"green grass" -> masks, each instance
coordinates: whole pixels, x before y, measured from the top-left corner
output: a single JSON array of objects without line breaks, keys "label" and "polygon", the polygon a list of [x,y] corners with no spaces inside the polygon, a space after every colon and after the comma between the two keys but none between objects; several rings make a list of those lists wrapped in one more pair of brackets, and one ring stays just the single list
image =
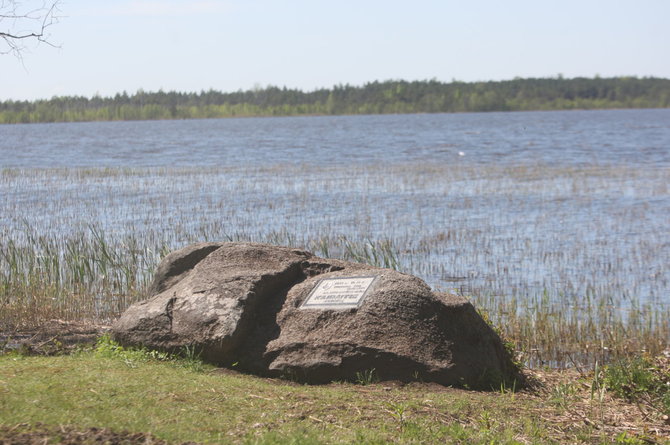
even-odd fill
[{"label": "green grass", "polygon": [[[357,384],[340,383],[318,386],[301,385],[286,381],[254,377],[203,365],[193,356],[178,357],[142,350],[126,350],[104,337],[95,348],[65,356],[47,357],[29,357],[14,353],[0,356],[0,432],[20,427],[24,431],[48,431],[53,443],[63,426],[80,430],[99,428],[148,434],[171,443],[185,442],[270,444],[353,443],[383,444],[390,443],[638,443],[649,438],[663,444],[663,436],[650,436],[642,431],[652,424],[638,419],[634,430],[622,429],[610,420],[629,407],[620,400],[606,399],[607,404],[579,400],[585,380],[564,379],[562,390],[475,392],[419,383],[405,385],[389,382]],[[567,415],[574,411],[581,413],[575,422]],[[568,380],[574,382],[570,390],[565,389]]]},{"label": "green grass", "polygon": [[[516,426],[498,421],[481,426],[465,427],[457,420],[476,409],[477,400],[486,396],[477,394],[452,397],[447,393],[424,394],[415,390],[386,390],[380,386],[362,388],[345,384],[320,387],[309,387],[259,379],[250,376],[197,372],[159,362],[101,358],[89,354],[72,357],[44,358],[2,358],[2,399],[0,403],[0,422],[6,425],[41,422],[51,425],[76,425],[83,428],[104,426],[112,429],[149,432],[164,440],[210,442],[233,440],[252,443],[300,443],[331,442],[382,443],[392,440],[407,442],[439,442],[448,438],[487,442],[489,437],[512,443]],[[492,402],[490,418],[510,417],[510,407]],[[406,406],[400,419],[397,408],[389,410],[393,406]],[[455,419],[446,424],[438,418]]]},{"label": "green grass", "polygon": [[618,396],[635,403],[642,404],[665,415],[670,417],[670,357],[664,360],[660,357],[655,360],[647,356],[619,359],[605,367],[601,376],[602,384],[606,385]]}]

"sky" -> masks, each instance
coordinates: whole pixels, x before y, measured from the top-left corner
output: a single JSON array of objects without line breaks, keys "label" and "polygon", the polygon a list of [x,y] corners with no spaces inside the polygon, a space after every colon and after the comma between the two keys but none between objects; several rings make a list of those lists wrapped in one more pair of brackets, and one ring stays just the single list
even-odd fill
[{"label": "sky", "polygon": [[[406,80],[481,81],[534,77],[652,76],[670,78],[670,0],[329,0],[59,0],[59,22],[48,29],[50,45],[28,42],[20,59],[10,54],[0,54],[0,100],[30,100],[68,95],[109,96],[121,92],[169,90],[192,92],[212,89],[228,92],[272,85],[309,91],[341,84],[360,85],[377,80],[402,79]],[[43,0],[16,1],[24,6],[41,5]],[[0,31],[11,30],[13,23],[0,20]]]}]

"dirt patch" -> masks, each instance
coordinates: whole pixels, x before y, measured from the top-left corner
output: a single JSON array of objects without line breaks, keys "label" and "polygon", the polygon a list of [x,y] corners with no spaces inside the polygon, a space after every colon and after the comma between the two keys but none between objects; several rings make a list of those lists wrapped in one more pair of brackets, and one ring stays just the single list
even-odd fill
[{"label": "dirt patch", "polygon": [[633,443],[670,443],[670,421],[657,406],[653,406],[642,401],[632,402],[615,396],[613,392],[597,383],[592,372],[583,374],[573,369],[544,371],[538,370],[526,370],[538,384],[534,391],[519,395],[536,400],[535,415],[553,425],[556,431],[561,434],[582,431],[582,435],[594,441],[610,438],[620,437],[622,441],[627,438]]},{"label": "dirt patch", "polygon": [[9,332],[0,332],[0,353],[15,350],[19,351],[23,354],[36,355],[54,355],[70,353],[74,349],[83,345],[94,344],[97,338],[109,330],[109,326],[92,323],[57,320],[51,320],[38,327],[27,329],[20,329]]},{"label": "dirt patch", "polygon": [[[116,432],[106,428],[98,428],[78,429],[71,427],[50,427],[40,424],[32,426],[25,424],[20,424],[12,427],[0,426],[0,445],[59,444],[111,444],[120,445],[143,444],[161,445],[169,443],[157,438],[148,433]],[[193,442],[188,442],[184,444],[196,444]]]}]

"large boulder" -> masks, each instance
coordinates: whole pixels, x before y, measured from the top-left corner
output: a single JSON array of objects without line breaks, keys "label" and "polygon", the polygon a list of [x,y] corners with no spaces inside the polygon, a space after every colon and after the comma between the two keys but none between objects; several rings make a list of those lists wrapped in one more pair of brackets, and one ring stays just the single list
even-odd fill
[{"label": "large boulder", "polygon": [[498,336],[465,298],[441,293],[435,293],[419,278],[392,270],[333,259],[319,258],[303,250],[253,243],[204,243],[190,246],[167,255],[159,266],[151,287],[155,295],[148,300],[132,305],[112,327],[113,337],[122,344],[174,351],[187,347],[199,351],[205,360],[221,366],[232,366],[261,375],[282,376],[313,383],[356,379],[373,372],[380,379],[432,381],[447,385],[467,385],[471,387],[499,387],[501,382],[511,382],[519,377],[518,371]]}]

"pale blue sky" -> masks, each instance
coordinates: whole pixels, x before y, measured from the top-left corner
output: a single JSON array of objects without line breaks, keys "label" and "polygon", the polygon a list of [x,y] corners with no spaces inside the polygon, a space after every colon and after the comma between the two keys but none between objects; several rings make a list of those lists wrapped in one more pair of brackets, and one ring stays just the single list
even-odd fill
[{"label": "pale blue sky", "polygon": [[233,91],[271,84],[306,90],[348,83],[356,86],[375,80],[397,79],[416,80],[427,79],[472,81],[555,76],[560,73],[567,77],[632,75],[670,77],[670,0],[421,0],[401,1],[354,0],[325,1],[290,0],[282,1],[260,0],[62,0],[61,22],[51,29],[52,39],[60,48],[30,45],[21,62],[11,55],[0,55],[0,100],[47,98],[57,95],[112,95],[120,91],[159,90],[197,91],[211,89]]}]

